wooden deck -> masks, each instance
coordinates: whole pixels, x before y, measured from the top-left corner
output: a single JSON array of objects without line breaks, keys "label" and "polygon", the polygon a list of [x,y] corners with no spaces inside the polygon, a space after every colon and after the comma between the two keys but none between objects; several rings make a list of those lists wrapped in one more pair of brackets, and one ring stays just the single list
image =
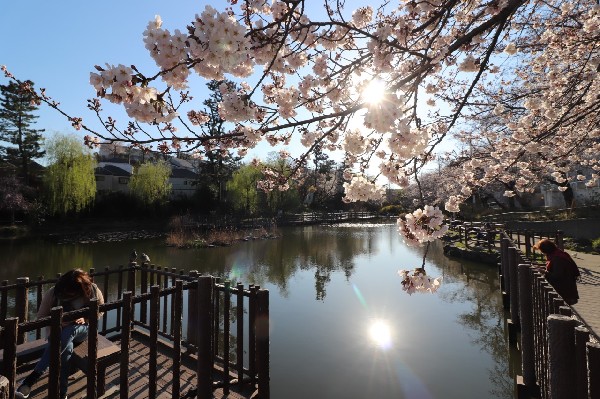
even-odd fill
[{"label": "wooden deck", "polygon": [[[128,377],[129,393],[128,397],[132,399],[140,399],[149,398],[148,390],[149,380],[147,376],[149,369],[150,349],[144,339],[134,335],[130,349],[130,365]],[[171,355],[166,347],[159,345],[158,349],[157,376],[157,399],[172,399],[172,375],[171,371],[172,363]],[[183,356],[180,382],[182,397],[196,386],[195,359],[191,356]],[[107,368],[106,381],[106,393],[100,398],[120,398],[119,363]],[[69,399],[86,399],[86,377],[83,372],[78,371],[70,376],[68,395]],[[245,384],[241,387],[236,384],[232,384],[228,396],[224,395],[222,387],[214,391],[214,398],[221,398],[242,399],[252,397],[255,390],[251,385]],[[44,375],[33,388],[30,398],[43,399],[47,397],[47,375]],[[19,383],[29,372],[19,374],[17,379]],[[215,380],[220,380],[223,376],[215,371]]]}]

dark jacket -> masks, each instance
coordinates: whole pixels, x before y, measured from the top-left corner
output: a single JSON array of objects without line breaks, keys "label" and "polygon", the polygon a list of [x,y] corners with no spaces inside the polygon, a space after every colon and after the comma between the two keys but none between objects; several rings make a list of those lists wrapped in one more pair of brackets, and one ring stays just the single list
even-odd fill
[{"label": "dark jacket", "polygon": [[548,260],[546,270],[546,278],[560,296],[564,299],[567,304],[572,305],[578,302],[579,297],[576,282],[580,274],[576,264],[566,252],[565,252],[558,249],[547,255]]}]

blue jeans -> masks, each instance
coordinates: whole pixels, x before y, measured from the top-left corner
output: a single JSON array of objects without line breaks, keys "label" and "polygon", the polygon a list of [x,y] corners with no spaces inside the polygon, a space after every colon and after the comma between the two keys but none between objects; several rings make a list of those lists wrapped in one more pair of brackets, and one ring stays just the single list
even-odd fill
[{"label": "blue jeans", "polygon": [[[72,324],[63,327],[61,334],[61,359],[60,382],[60,392],[61,396],[66,395],[68,386],[69,366],[68,364],[73,352],[74,344],[84,341],[88,335],[88,324]],[[34,372],[38,372],[40,376],[48,368],[50,360],[50,345],[47,345],[41,358],[34,368]]]}]

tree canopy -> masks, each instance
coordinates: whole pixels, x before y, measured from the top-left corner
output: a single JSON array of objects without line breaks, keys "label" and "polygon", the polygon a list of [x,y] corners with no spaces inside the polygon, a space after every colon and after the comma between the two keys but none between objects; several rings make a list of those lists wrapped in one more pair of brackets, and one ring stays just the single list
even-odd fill
[{"label": "tree canopy", "polygon": [[171,166],[162,160],[157,162],[146,162],[137,167],[135,172],[130,179],[129,186],[131,194],[140,200],[143,204],[148,206],[163,203],[169,196],[171,192],[172,186],[169,182],[169,178],[171,174]]},{"label": "tree canopy", "polygon": [[95,169],[96,162],[89,149],[85,147],[79,138],[73,134],[56,134],[45,142],[45,147],[49,164],[44,175],[44,185],[46,192],[49,214],[64,215],[70,212],[79,212],[93,203],[96,193]]},{"label": "tree canopy", "polygon": [[[96,68],[89,78],[98,95],[89,105],[100,117],[102,100],[120,104],[135,122],[119,127],[107,120],[105,131],[92,131],[80,118],[70,117],[74,126],[90,131],[85,140],[90,145],[102,140],[129,142],[138,147],[155,147],[162,152],[205,151],[209,148],[248,150],[262,141],[286,145],[296,136],[307,150],[295,158],[291,175],[266,174],[271,183],[283,184],[302,170],[314,148],[345,151],[345,199],[351,201],[379,198],[383,190],[374,182],[377,176],[402,188],[436,157],[436,147],[453,136],[473,150],[456,152],[456,165],[464,169],[444,207],[455,212],[472,188],[495,181],[508,183],[507,197],[530,190],[546,175],[559,182],[569,179],[597,184],[600,125],[600,8],[596,0],[548,1],[503,0],[477,1],[433,0],[371,3],[356,1],[356,9],[346,9],[344,1],[324,0],[325,9],[305,0],[230,0],[230,6],[220,11],[209,5],[185,27],[167,30],[159,16],[148,24],[143,41],[158,69],[144,72],[127,62]],[[186,90],[192,73],[209,80],[234,79],[239,86],[220,85],[219,116],[227,123],[227,131],[218,135],[199,127],[210,120]],[[585,166],[589,173],[569,173],[573,164]],[[41,100],[58,107],[45,93],[38,94]],[[376,176],[366,172],[378,163]],[[147,124],[159,126],[154,134]],[[422,214],[437,215],[435,209]]]},{"label": "tree canopy", "polygon": [[31,160],[43,157],[44,153],[42,146],[44,129],[34,129],[33,125],[38,117],[34,113],[38,108],[37,94],[29,90],[33,88],[33,82],[27,81],[22,85],[11,81],[6,85],[0,85],[0,140],[7,143],[0,145],[0,155],[8,161],[13,161],[20,169],[26,182],[29,177],[29,165]]}]

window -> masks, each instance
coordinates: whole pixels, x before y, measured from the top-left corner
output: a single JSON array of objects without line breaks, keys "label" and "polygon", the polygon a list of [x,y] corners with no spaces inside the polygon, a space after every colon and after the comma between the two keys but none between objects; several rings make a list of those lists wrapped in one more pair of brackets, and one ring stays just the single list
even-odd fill
[{"label": "window", "polygon": [[121,184],[128,184],[129,180],[129,178],[127,177],[119,177],[118,181],[120,185]]}]

